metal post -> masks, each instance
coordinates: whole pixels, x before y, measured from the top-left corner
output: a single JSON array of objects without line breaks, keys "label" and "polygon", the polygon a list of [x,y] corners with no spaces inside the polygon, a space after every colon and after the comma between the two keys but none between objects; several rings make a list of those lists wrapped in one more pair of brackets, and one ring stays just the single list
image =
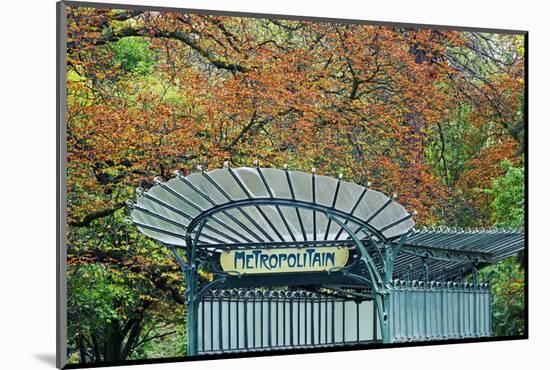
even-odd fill
[{"label": "metal post", "polygon": [[494,271],[490,271],[488,277],[488,295],[489,293],[488,301],[489,299],[488,305],[489,309],[488,316],[488,331],[489,329],[488,335],[491,336],[493,335],[493,330],[492,303],[493,299],[492,290],[492,284]]},{"label": "metal post", "polygon": [[373,313],[372,317],[373,323],[373,341],[377,341],[377,336],[378,328],[377,330],[378,322],[376,303],[376,301],[374,298],[372,301],[373,309]]},{"label": "metal post", "polygon": [[[193,356],[198,354],[198,309],[199,305],[198,286],[198,267],[196,263],[196,249],[202,230],[206,224],[206,220],[203,220],[199,223],[194,240],[191,236],[190,230],[187,231],[186,236],[186,240],[187,248],[186,252],[187,262],[187,266],[184,271],[185,273],[185,280],[187,299],[187,321],[188,343],[187,356]],[[181,265],[181,260],[177,254],[175,254],[178,261]]]},{"label": "metal post", "polygon": [[187,355],[192,356],[197,355],[198,343],[198,311],[199,301],[197,298],[197,290],[198,276],[196,267],[194,266],[187,269],[186,277],[187,299],[187,318],[188,344]]},{"label": "metal post", "polygon": [[[380,326],[383,343],[391,343],[389,326],[390,312],[390,294],[388,289],[388,285],[391,279],[393,268],[393,262],[395,257],[398,253],[406,238],[406,235],[402,236],[395,251],[393,252],[389,261],[385,261],[384,272],[384,278],[381,277],[372,259],[361,241],[351,229],[336,217],[327,212],[327,218],[331,219],[335,222],[347,232],[350,238],[354,241],[362,260],[365,264],[372,282],[380,321]],[[370,236],[370,234],[366,233],[373,243],[377,244]]]},{"label": "metal post", "polygon": [[188,342],[187,355],[190,356],[196,355],[198,351],[198,317],[199,301],[197,293],[198,287],[198,280],[197,267],[192,258],[193,253],[188,252],[187,257],[188,263],[185,264],[173,246],[168,246],[169,249],[173,254],[180,267],[183,272],[185,278],[187,311],[187,324]]},{"label": "metal post", "polygon": [[378,315],[380,319],[380,327],[382,338],[382,343],[391,343],[391,340],[389,328],[389,315],[388,315],[390,304],[389,299],[390,297],[388,293],[378,293],[378,291],[375,295],[376,303],[376,307],[378,311]]}]

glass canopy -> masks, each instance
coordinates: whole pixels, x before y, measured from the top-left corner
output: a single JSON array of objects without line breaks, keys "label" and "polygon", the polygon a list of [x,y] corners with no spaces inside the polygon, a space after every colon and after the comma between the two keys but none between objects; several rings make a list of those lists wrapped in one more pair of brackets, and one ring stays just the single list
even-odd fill
[{"label": "glass canopy", "polygon": [[[414,226],[413,215],[395,201],[395,196],[390,197],[378,191],[335,178],[285,169],[240,167],[219,169],[206,172],[202,171],[185,176],[180,173],[166,182],[156,181],[156,185],[147,191],[139,190],[137,203],[132,205],[131,219],[142,233],[170,245],[186,246],[185,235],[193,220],[204,214],[210,214],[198,239],[198,247],[229,246],[258,243],[289,243],[331,241],[349,241],[349,236],[338,223],[334,222],[327,216],[326,212],[342,217],[354,230],[363,223],[380,240],[385,241],[394,239],[409,232]],[[360,227],[357,234],[365,233]]]}]

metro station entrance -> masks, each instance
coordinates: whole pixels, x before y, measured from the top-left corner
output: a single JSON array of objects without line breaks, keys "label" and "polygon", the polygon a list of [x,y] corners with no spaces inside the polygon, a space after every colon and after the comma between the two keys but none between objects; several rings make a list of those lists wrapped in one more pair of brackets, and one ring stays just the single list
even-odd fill
[{"label": "metro station entrance", "polygon": [[187,298],[188,355],[281,349],[465,338],[491,336],[491,278],[478,273],[479,267],[499,261],[518,252],[524,245],[523,231],[517,230],[466,230],[454,228],[414,228],[414,212],[409,212],[396,201],[397,195],[388,196],[369,187],[313,173],[256,167],[231,168],[227,165],[222,169],[198,172],[187,176],[180,174],[165,182],[158,180],[150,190],[139,189],[137,203],[131,203],[131,220],[141,232],[161,242],[171,250],[184,272]]}]

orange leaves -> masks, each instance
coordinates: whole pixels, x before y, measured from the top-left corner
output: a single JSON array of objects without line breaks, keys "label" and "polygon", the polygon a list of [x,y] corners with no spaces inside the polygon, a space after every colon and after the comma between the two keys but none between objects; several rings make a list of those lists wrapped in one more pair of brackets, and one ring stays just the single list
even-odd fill
[{"label": "orange leaves", "polygon": [[520,158],[515,155],[518,143],[509,138],[503,138],[484,147],[476,153],[468,163],[465,171],[463,172],[456,185],[461,191],[463,199],[473,208],[478,212],[480,226],[486,226],[490,225],[491,203],[493,199],[488,190],[492,188],[492,184],[493,180],[501,176],[505,171],[501,164],[505,161],[509,161],[514,167],[519,164]]}]

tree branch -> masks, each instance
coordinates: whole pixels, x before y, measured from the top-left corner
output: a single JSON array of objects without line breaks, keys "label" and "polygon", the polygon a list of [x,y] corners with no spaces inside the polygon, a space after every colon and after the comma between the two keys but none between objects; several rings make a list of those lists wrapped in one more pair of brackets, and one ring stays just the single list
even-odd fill
[{"label": "tree branch", "polygon": [[125,202],[117,202],[112,207],[108,208],[101,209],[86,215],[85,217],[78,221],[74,220],[68,222],[69,226],[78,227],[82,227],[89,226],[92,221],[96,219],[105,217],[112,214],[125,206]]},{"label": "tree branch", "polygon": [[[179,31],[170,32],[160,31],[152,35],[148,33],[146,28],[127,27],[112,31],[100,38],[93,41],[92,44],[97,45],[101,45],[119,40],[125,37],[140,36],[145,37],[174,39],[182,42],[194,50],[199,54],[206,59],[213,65],[218,68],[235,72],[246,72],[250,69],[239,64],[227,62],[222,60],[213,53],[201,47],[189,34]],[[69,50],[77,48],[77,43],[70,42],[66,45]]]},{"label": "tree branch", "polygon": [[145,343],[155,339],[161,338],[166,336],[171,335],[176,333],[176,331],[170,331],[172,332],[168,332],[150,337],[145,337],[140,341],[136,343],[132,349],[132,350]]}]

